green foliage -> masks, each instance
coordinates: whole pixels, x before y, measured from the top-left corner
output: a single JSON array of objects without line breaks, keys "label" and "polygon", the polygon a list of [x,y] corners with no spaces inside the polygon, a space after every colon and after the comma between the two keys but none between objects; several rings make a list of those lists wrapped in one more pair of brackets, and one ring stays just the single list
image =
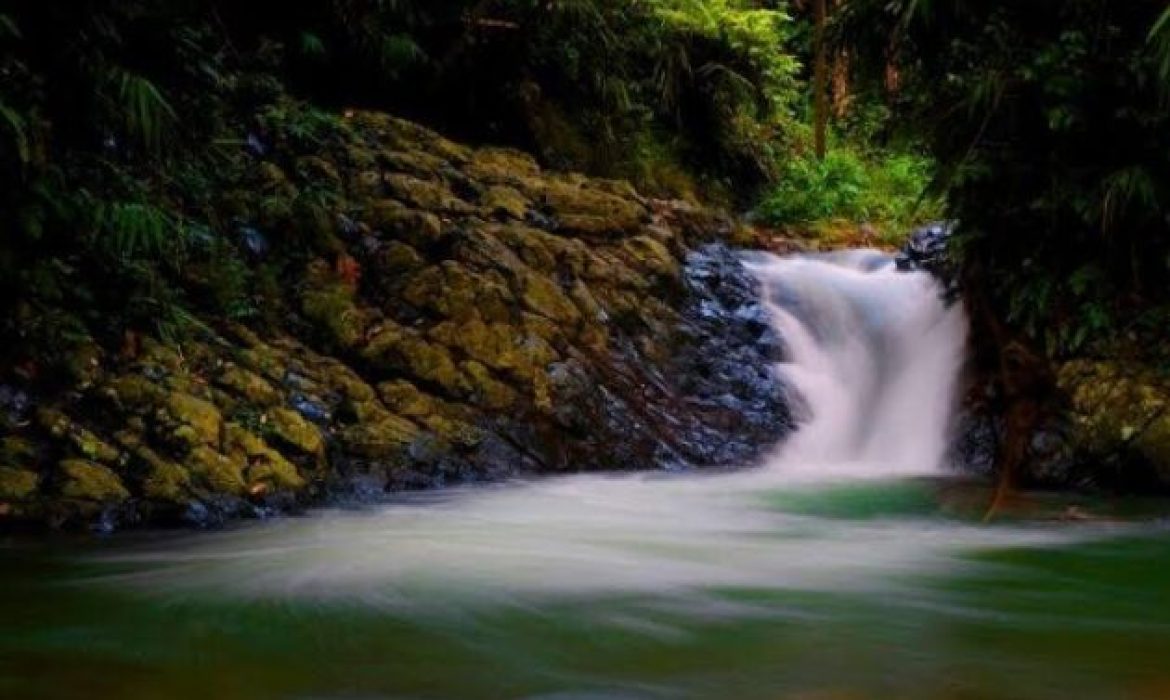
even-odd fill
[{"label": "green foliage", "polygon": [[861,54],[860,65],[873,67],[875,82],[884,80],[885,66],[894,57],[903,81],[893,100],[901,123],[924,136],[932,154],[939,160],[952,216],[958,220],[964,269],[978,281],[996,311],[1054,356],[1111,349],[1125,343],[1157,355],[1166,331],[1145,322],[1170,307],[1170,226],[1164,216],[1170,205],[1170,117],[1165,90],[1170,69],[1170,12],[1160,3],[1119,3],[1106,0],[1044,0],[1028,3],[933,2],[850,0],[843,5],[838,34]]},{"label": "green foliage", "polygon": [[27,133],[26,120],[19,112],[0,101],[0,122],[8,133],[21,165],[25,166],[30,162],[31,156],[30,143]]},{"label": "green foliage", "polygon": [[125,131],[149,149],[156,150],[163,146],[165,131],[172,127],[177,120],[174,110],[151,80],[121,69],[110,70],[110,75],[115,85],[117,97],[117,109],[125,126]]},{"label": "green foliage", "polygon": [[941,212],[939,201],[926,195],[932,175],[931,161],[923,157],[909,154],[877,154],[866,158],[848,147],[830,150],[823,162],[811,156],[791,159],[784,163],[778,184],[759,206],[758,213],[768,224],[792,226],[811,226],[836,220],[854,223],[869,223],[876,227],[885,239],[892,241],[915,225],[938,218]]},{"label": "green foliage", "polygon": [[143,202],[105,202],[98,200],[90,204],[94,228],[99,237],[98,246],[118,258],[132,258],[158,255],[179,240],[177,224],[168,213],[151,204]]}]

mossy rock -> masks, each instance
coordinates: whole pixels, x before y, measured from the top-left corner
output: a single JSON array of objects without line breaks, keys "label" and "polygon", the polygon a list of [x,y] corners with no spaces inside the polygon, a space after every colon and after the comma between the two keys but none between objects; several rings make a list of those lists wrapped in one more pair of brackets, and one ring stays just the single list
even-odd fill
[{"label": "mossy rock", "polygon": [[485,439],[486,435],[482,430],[462,421],[439,415],[432,415],[423,419],[423,423],[431,432],[445,443],[465,449],[475,448]]},{"label": "mossy rock", "polygon": [[410,175],[425,180],[433,180],[449,163],[443,158],[435,154],[414,150],[404,151],[383,151],[378,154],[379,159],[384,168],[393,171]]},{"label": "mossy rock", "polygon": [[391,410],[401,416],[412,418],[427,416],[438,412],[440,404],[438,399],[422,391],[411,382],[404,380],[395,380],[382,383],[378,385],[378,393],[385,405]]},{"label": "mossy rock", "polygon": [[401,457],[406,449],[421,433],[419,427],[410,421],[392,414],[380,423],[364,423],[351,426],[343,430],[339,436],[339,441],[344,451],[355,456],[371,459],[393,459]]},{"label": "mossy rock", "polygon": [[251,404],[259,406],[271,406],[279,403],[282,395],[264,378],[248,370],[235,365],[227,365],[217,378],[217,383]]},{"label": "mossy rock", "polygon": [[153,501],[175,504],[184,504],[190,501],[192,496],[192,477],[186,468],[175,462],[163,458],[147,447],[140,447],[136,454],[147,466],[146,474],[142,482],[142,495]]},{"label": "mossy rock", "polygon": [[186,459],[186,463],[192,475],[207,489],[213,494],[222,494],[238,496],[246,495],[247,490],[243,474],[246,460],[235,454],[230,457],[208,447],[198,446],[190,452]]},{"label": "mossy rock", "polygon": [[101,376],[104,353],[100,346],[90,339],[73,347],[67,352],[64,365],[65,373],[72,381],[74,388],[82,390],[92,387]]},{"label": "mossy rock", "polygon": [[138,409],[160,403],[166,395],[166,391],[157,382],[153,382],[142,375],[124,375],[109,380],[104,387],[104,393],[116,403],[126,409]]},{"label": "mossy rock", "polygon": [[486,323],[476,314],[462,321],[449,321],[437,325],[429,331],[428,336],[436,341],[454,349],[490,367],[502,369],[505,365],[504,358],[511,352],[522,335],[521,330],[505,323]]},{"label": "mossy rock", "polygon": [[30,464],[38,461],[39,453],[38,447],[29,439],[16,435],[10,435],[0,439],[0,464]]},{"label": "mossy rock", "polygon": [[518,402],[519,394],[511,387],[497,379],[485,365],[475,361],[468,361],[461,364],[472,385],[471,401],[488,410],[499,411],[510,409]]},{"label": "mossy rock", "polygon": [[1154,467],[1163,481],[1170,484],[1170,383],[1141,366],[1126,366],[1114,361],[1071,361],[1061,366],[1057,374],[1058,384],[1070,399],[1075,428],[1074,441],[1081,452],[1098,458],[1124,451],[1135,451]]},{"label": "mossy rock", "polygon": [[19,503],[31,501],[37,495],[40,477],[36,472],[24,469],[6,466],[0,466],[0,502],[15,502]]},{"label": "mossy rock", "polygon": [[36,415],[40,426],[53,437],[68,443],[76,454],[84,459],[113,464],[118,461],[121,455],[120,451],[89,430],[76,423],[62,412],[49,408],[41,408]]},{"label": "mossy rock", "polygon": [[649,276],[659,282],[681,287],[682,272],[678,259],[674,257],[664,243],[648,235],[640,235],[622,241],[621,248],[633,268]]},{"label": "mossy rock", "polygon": [[545,232],[539,229],[516,224],[493,227],[490,232],[509,247],[529,268],[544,273],[553,273],[561,267],[561,261],[571,256],[572,245],[569,240]]},{"label": "mossy rock", "polygon": [[526,153],[513,149],[493,147],[476,149],[464,169],[470,177],[489,182],[512,182],[520,178],[534,178],[540,175],[541,170],[539,165],[533,157]]},{"label": "mossy rock", "polygon": [[120,503],[129,499],[131,495],[118,476],[110,468],[85,460],[72,459],[59,462],[58,469],[61,480],[61,496],[67,499],[103,504]]},{"label": "mossy rock", "polygon": [[371,401],[377,398],[377,392],[374,387],[367,383],[351,370],[338,363],[338,366],[326,374],[323,378],[326,383],[340,393],[347,400],[360,403]]},{"label": "mossy rock", "polygon": [[175,432],[175,437],[192,446],[196,444],[211,445],[218,445],[220,441],[223,418],[217,407],[211,402],[186,393],[174,392],[167,397],[165,407],[171,418],[181,426]]},{"label": "mossy rock", "polygon": [[270,456],[265,456],[250,463],[246,470],[246,476],[249,486],[249,492],[253,494],[265,493],[271,490],[297,492],[307,487],[307,482],[300,474],[295,465],[283,458],[274,458]]},{"label": "mossy rock", "polygon": [[468,214],[475,208],[458,197],[444,184],[399,173],[385,175],[383,178],[388,190],[393,197],[415,208],[433,213]]},{"label": "mossy rock", "polygon": [[426,262],[416,249],[406,243],[394,240],[389,242],[380,249],[374,259],[375,268],[378,273],[392,277],[415,272],[426,266]]},{"label": "mossy rock", "polygon": [[393,147],[407,150],[414,149],[434,154],[453,164],[462,164],[471,158],[472,150],[445,138],[433,131],[413,122],[383,114],[368,112],[356,112],[353,118],[354,122],[373,129],[380,137]]},{"label": "mossy rock", "polygon": [[633,233],[649,219],[649,212],[641,203],[565,179],[550,179],[534,184],[527,194],[555,217],[559,224],[559,231],[568,234],[596,238],[610,238]]},{"label": "mossy rock", "polygon": [[514,377],[527,378],[557,359],[557,354],[546,341],[527,332],[522,328],[500,323],[487,324],[477,317],[473,317],[462,323],[448,322],[434,327],[430,333],[431,337],[492,369],[507,372]]},{"label": "mossy rock", "polygon": [[580,319],[580,313],[576,306],[553,280],[548,277],[534,273],[528,273],[519,280],[519,296],[527,308],[552,320],[570,327],[575,326]]},{"label": "mossy rock", "polygon": [[245,466],[241,474],[241,489],[246,478],[248,491],[260,493],[269,491],[274,488],[289,491],[297,491],[305,487],[307,483],[296,467],[262,438],[236,423],[229,423],[225,429],[225,442],[227,452],[233,462]]},{"label": "mossy rock", "polygon": [[334,343],[340,348],[352,348],[361,342],[371,321],[370,315],[356,304],[356,296],[353,287],[336,278],[325,261],[314,261],[306,271],[308,283],[302,295],[301,304],[304,315]]},{"label": "mossy rock", "polygon": [[302,454],[320,457],[324,452],[324,440],[319,429],[294,410],[282,407],[271,410],[268,414],[273,436],[282,443]]},{"label": "mossy rock", "polygon": [[474,273],[453,261],[446,261],[440,265],[429,267],[420,271],[409,279],[402,291],[402,298],[416,308],[450,319],[465,319],[475,315],[494,320],[502,320],[508,317],[515,302],[512,294],[503,284],[485,275]]},{"label": "mossy rock", "polygon": [[310,155],[298,158],[296,162],[296,169],[299,176],[306,182],[319,183],[324,183],[335,189],[341,187],[341,178],[337,166],[333,163],[319,156]]},{"label": "mossy rock", "polygon": [[490,216],[521,221],[525,219],[531,203],[523,194],[514,188],[504,185],[496,185],[488,188],[481,196],[479,204],[486,212]]},{"label": "mossy rock", "polygon": [[443,225],[438,216],[432,212],[413,209],[394,199],[382,199],[369,204],[366,210],[366,216],[370,225],[388,236],[400,239],[419,250],[427,250],[436,245],[443,238]]},{"label": "mossy rock", "polygon": [[588,286],[582,280],[575,280],[568,293],[569,297],[578,308],[586,324],[603,324],[608,322],[609,318],[607,313],[602,307]]}]

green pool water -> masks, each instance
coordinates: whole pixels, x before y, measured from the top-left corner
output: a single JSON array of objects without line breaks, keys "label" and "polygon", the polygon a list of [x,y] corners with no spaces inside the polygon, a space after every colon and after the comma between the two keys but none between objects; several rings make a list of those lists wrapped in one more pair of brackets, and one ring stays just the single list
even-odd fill
[{"label": "green pool water", "polygon": [[0,550],[0,698],[1157,698],[1170,697],[1170,534],[1160,519],[1170,506],[1156,501],[1073,501],[1063,496],[1033,497],[990,525],[981,523],[985,489],[948,481],[912,480],[785,487],[733,476],[701,479],[573,479],[449,493],[358,511],[330,511],[210,533],[133,534],[101,539],[8,539]]}]

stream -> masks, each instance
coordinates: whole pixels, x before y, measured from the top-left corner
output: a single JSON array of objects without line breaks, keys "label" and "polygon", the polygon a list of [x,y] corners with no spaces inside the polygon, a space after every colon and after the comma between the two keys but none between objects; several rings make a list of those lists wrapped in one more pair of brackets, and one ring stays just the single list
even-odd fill
[{"label": "stream", "polygon": [[339,507],[216,531],[127,533],[107,538],[8,538],[0,547],[0,698],[75,698],[1153,698],[1170,697],[1170,552],[1165,501],[1022,493],[990,525],[982,522],[991,491],[947,467],[946,458],[966,340],[962,308],[946,305],[925,273],[897,273],[887,256],[863,251],[816,258],[753,257],[748,264],[761,279],[786,358],[777,370],[798,404],[799,430],[763,464],[734,471],[572,476],[399,495],[375,506]]}]

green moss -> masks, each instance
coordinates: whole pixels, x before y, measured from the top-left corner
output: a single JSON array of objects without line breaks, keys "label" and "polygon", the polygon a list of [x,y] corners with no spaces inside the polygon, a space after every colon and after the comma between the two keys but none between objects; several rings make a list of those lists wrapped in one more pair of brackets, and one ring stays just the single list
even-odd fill
[{"label": "green moss", "polygon": [[483,441],[485,434],[477,428],[465,422],[439,415],[431,415],[422,420],[423,424],[443,441],[449,444],[464,448],[472,448],[478,445]]},{"label": "green moss", "polygon": [[530,203],[524,195],[514,188],[503,185],[496,185],[488,188],[480,197],[480,206],[491,216],[513,219],[523,221],[529,209]]},{"label": "green moss", "polygon": [[621,248],[633,268],[661,281],[678,285],[681,281],[681,267],[678,260],[672,255],[663,243],[650,236],[640,235],[622,241]]},{"label": "green moss", "polygon": [[52,436],[69,444],[77,455],[86,459],[112,464],[120,458],[120,451],[92,432],[76,423],[62,412],[49,408],[43,408],[38,411],[38,422],[42,428]]},{"label": "green moss", "polygon": [[648,211],[639,202],[594,188],[584,181],[574,181],[568,178],[562,178],[530,182],[526,193],[554,215],[560,224],[560,230],[567,233],[597,238],[607,238],[635,232],[648,218]]},{"label": "green moss", "polygon": [[378,392],[382,400],[389,409],[402,416],[411,417],[421,417],[438,412],[438,400],[420,390],[413,383],[403,380],[396,380],[378,384]]},{"label": "green moss", "polygon": [[534,273],[528,273],[520,281],[520,296],[525,306],[536,313],[543,315],[556,322],[565,324],[569,326],[575,325],[580,319],[580,313],[575,305],[565,295],[557,284],[550,278]]},{"label": "green moss", "polygon": [[267,380],[252,372],[235,365],[228,365],[217,378],[217,383],[254,405],[263,406],[275,405],[281,401],[281,395]]},{"label": "green moss", "polygon": [[302,296],[302,310],[307,318],[326,334],[328,338],[342,348],[353,348],[362,341],[369,324],[368,316],[355,304],[355,290],[349,285],[333,277],[328,271],[328,266],[322,260],[312,266],[306,276],[309,283]]},{"label": "green moss", "polygon": [[37,493],[39,482],[39,476],[36,472],[7,466],[0,466],[0,501],[11,502],[26,502],[32,499]]},{"label": "green moss", "polygon": [[416,249],[425,250],[437,243],[443,235],[443,226],[438,216],[431,212],[412,209],[393,199],[374,201],[368,205],[366,216],[370,225],[388,235],[401,239]]},{"label": "green moss", "polygon": [[505,357],[514,347],[516,341],[521,335],[518,329],[503,323],[486,324],[478,315],[474,315],[461,322],[451,321],[438,324],[429,331],[428,336],[437,341],[491,367],[500,368]]},{"label": "green moss", "polygon": [[97,503],[120,503],[130,498],[130,493],[116,474],[107,467],[84,460],[71,459],[60,462],[58,468],[61,475],[61,494],[64,498]]},{"label": "green moss", "polygon": [[296,467],[277,451],[271,448],[266,441],[238,424],[229,424],[225,429],[225,441],[228,453],[233,461],[246,466],[241,478],[246,477],[249,491],[256,492],[274,488],[295,491],[303,489],[307,484]]},{"label": "green moss", "polygon": [[1089,455],[1108,455],[1124,448],[1134,450],[1154,466],[1165,479],[1170,480],[1170,399],[1170,392],[1160,379],[1140,366],[1125,366],[1119,363],[1100,361],[1072,361],[1064,364],[1058,372],[1058,384],[1069,396],[1076,427],[1074,436],[1079,448]]},{"label": "green moss", "polygon": [[406,448],[419,436],[420,430],[415,424],[403,418],[392,415],[377,424],[365,423],[351,426],[342,431],[339,438],[344,450],[356,456],[372,459],[388,459],[401,456]]},{"label": "green moss", "polygon": [[319,429],[294,410],[282,407],[271,410],[268,414],[273,435],[284,444],[301,453],[312,456],[321,456],[324,452],[324,441]]},{"label": "green moss", "polygon": [[0,464],[28,464],[37,461],[38,448],[28,439],[13,434],[0,439]]},{"label": "green moss", "polygon": [[152,450],[144,446],[139,448],[136,454],[148,467],[142,482],[142,494],[149,500],[167,503],[184,504],[191,499],[191,475],[183,466],[161,457]]},{"label": "green moss", "polygon": [[104,354],[99,346],[91,340],[79,344],[72,348],[66,356],[65,365],[66,372],[71,379],[75,387],[79,389],[87,389],[93,385],[101,375],[101,362]]},{"label": "green moss", "polygon": [[465,393],[468,387],[466,379],[458,369],[449,352],[443,345],[425,340],[412,331],[396,325],[387,324],[382,331],[372,338],[362,353],[365,358],[376,365],[394,371],[408,373],[417,378],[440,386],[453,396]]},{"label": "green moss", "polygon": [[475,150],[465,169],[470,177],[491,182],[507,182],[524,177],[530,178],[540,175],[540,168],[536,160],[526,153],[513,149],[488,147]]},{"label": "green moss", "polygon": [[384,151],[379,154],[380,159],[385,167],[390,170],[408,174],[425,180],[434,178],[441,170],[448,166],[447,161],[438,155],[416,150],[409,150],[405,151]]},{"label": "green moss", "polygon": [[165,393],[162,387],[141,375],[125,375],[114,378],[104,385],[106,394],[116,402],[129,409],[134,409],[160,402]]},{"label": "green moss", "polygon": [[242,496],[247,492],[243,476],[243,472],[246,462],[240,455],[234,454],[230,457],[205,446],[198,446],[189,453],[186,463],[191,473],[201,485],[212,493]]},{"label": "green moss", "polygon": [[407,273],[412,273],[426,266],[426,263],[417,250],[407,244],[400,241],[389,241],[379,252],[376,258],[376,264],[378,272],[385,275],[396,276]]},{"label": "green moss", "polygon": [[175,431],[175,437],[191,446],[196,444],[219,445],[223,420],[220,411],[210,402],[182,392],[174,392],[167,397],[165,405],[170,417],[180,425]]},{"label": "green moss", "polygon": [[399,200],[419,209],[430,212],[457,213],[468,213],[473,210],[472,206],[454,195],[446,185],[400,173],[383,176],[384,183],[393,196]]},{"label": "green moss", "polygon": [[477,404],[489,410],[506,410],[512,407],[518,400],[518,393],[506,384],[496,379],[483,364],[473,361],[463,362],[463,368],[470,380],[472,388],[471,400]]}]

